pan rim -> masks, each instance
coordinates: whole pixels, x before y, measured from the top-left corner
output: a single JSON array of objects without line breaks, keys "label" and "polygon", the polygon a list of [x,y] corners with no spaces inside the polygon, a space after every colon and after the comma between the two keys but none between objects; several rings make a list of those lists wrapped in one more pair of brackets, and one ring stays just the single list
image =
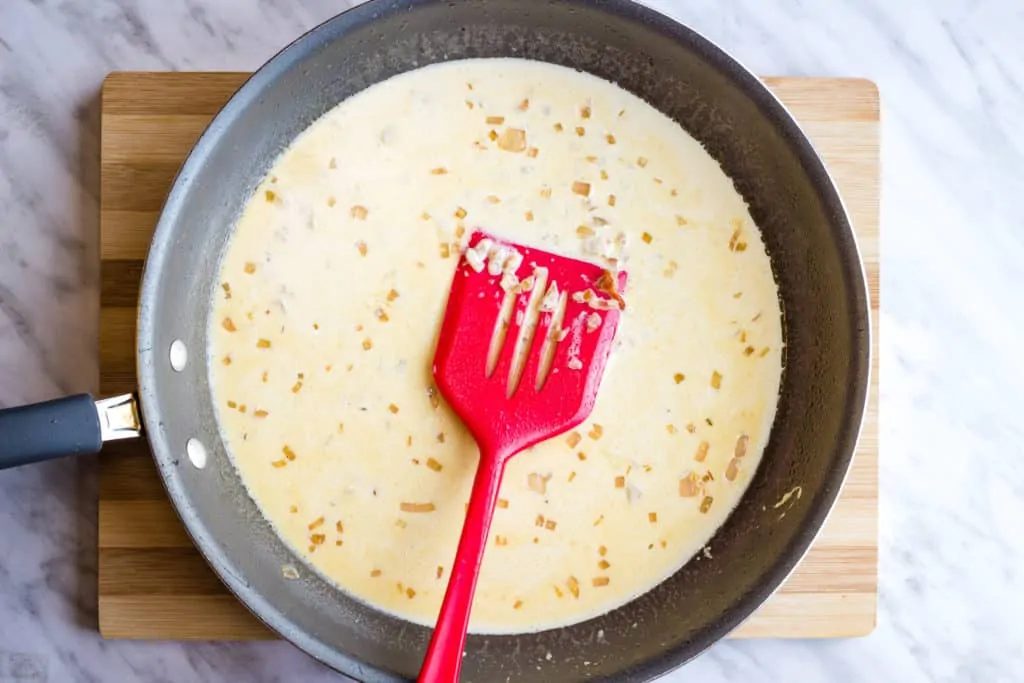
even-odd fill
[{"label": "pan rim", "polygon": [[[635,666],[623,669],[604,680],[646,680],[659,677],[691,660],[738,627],[777,590],[802,559],[828,519],[850,470],[868,404],[874,337],[866,273],[861,252],[847,209],[827,168],[799,124],[777,97],[745,66],[701,34],[654,9],[626,0],[604,0],[600,3],[569,0],[587,8],[641,23],[677,42],[687,45],[736,85],[788,141],[825,210],[832,216],[830,227],[849,283],[850,308],[857,324],[852,325],[851,356],[847,374],[850,384],[849,412],[842,422],[834,451],[836,458],[808,510],[806,521],[756,589],[741,597],[710,626],[691,639]],[[178,206],[187,200],[195,174],[235,115],[254,101],[267,86],[324,41],[431,0],[371,0],[332,17],[296,39],[254,72],[216,115],[196,143],[177,174],[161,214],[148,252],[151,257],[172,248]],[[142,415],[161,479],[190,538],[224,584],[260,621],[314,658],[339,671],[366,681],[394,680],[394,674],[365,663],[302,629],[283,609],[249,586],[222,551],[203,520],[181,508],[185,499],[179,473],[169,464],[176,458],[163,438],[159,415],[143,410]],[[142,407],[152,402],[158,380],[154,371],[157,355],[152,344],[156,317],[151,302],[157,298],[161,266],[147,257],[142,279],[137,331],[137,369]]]}]

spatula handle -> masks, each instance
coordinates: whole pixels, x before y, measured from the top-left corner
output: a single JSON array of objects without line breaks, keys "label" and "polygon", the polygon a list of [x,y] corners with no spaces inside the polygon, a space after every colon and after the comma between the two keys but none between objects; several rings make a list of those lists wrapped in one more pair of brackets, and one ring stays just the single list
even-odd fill
[{"label": "spatula handle", "polygon": [[505,459],[482,452],[470,499],[466,517],[439,617],[418,679],[419,683],[456,683],[459,678],[472,602],[492,520],[498,497]]}]

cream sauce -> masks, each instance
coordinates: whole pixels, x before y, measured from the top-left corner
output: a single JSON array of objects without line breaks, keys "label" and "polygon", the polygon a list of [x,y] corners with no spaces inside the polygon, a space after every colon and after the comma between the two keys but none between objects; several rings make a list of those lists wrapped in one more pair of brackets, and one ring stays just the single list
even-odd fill
[{"label": "cream sauce", "polygon": [[583,426],[518,455],[508,466],[474,605],[471,628],[477,632],[524,632],[571,624],[621,605],[667,578],[703,547],[739,500],[759,462],[774,415],[781,374],[781,322],[776,287],[758,229],[728,177],[694,139],[657,110],[609,82],[557,66],[521,60],[467,60],[422,68],[380,83],[338,105],[297,138],[279,159],[244,211],[222,262],[221,283],[211,316],[210,370],[221,430],[238,470],[264,515],[307,563],[358,599],[417,623],[432,624],[444,593],[477,460],[475,444],[455,415],[434,393],[431,372],[434,345],[460,247],[477,226],[509,240],[601,263],[612,257],[629,273],[628,300],[595,410]]}]

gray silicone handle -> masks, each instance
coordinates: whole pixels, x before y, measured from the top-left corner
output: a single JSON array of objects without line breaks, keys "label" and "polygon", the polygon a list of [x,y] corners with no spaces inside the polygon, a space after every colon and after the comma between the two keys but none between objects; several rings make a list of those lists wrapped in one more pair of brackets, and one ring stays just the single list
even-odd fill
[{"label": "gray silicone handle", "polygon": [[99,453],[102,443],[100,419],[93,397],[86,393],[40,403],[0,410],[0,469],[4,469],[66,456]]}]

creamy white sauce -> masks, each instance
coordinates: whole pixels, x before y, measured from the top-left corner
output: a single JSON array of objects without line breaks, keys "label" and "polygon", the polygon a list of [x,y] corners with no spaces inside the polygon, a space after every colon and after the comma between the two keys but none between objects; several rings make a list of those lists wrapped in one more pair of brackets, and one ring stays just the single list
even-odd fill
[{"label": "creamy white sauce", "polygon": [[[430,364],[451,278],[464,242],[475,227],[516,242],[628,270],[628,300],[595,410],[584,426],[514,457],[508,466],[474,605],[471,629],[477,632],[523,632],[570,624],[615,608],[660,583],[703,547],[741,497],[760,459],[775,411],[781,373],[781,323],[776,288],[759,232],[730,180],[697,142],[661,113],[611,83],[561,67],[522,60],[472,60],[422,68],[380,83],[340,104],[302,134],[281,157],[249,203],[225,255],[211,322],[210,368],[222,434],[248,489],[268,519],[304,560],[353,596],[411,621],[432,624],[445,589],[477,460],[475,445],[458,419],[434,394]],[[744,457],[733,458],[740,435],[749,435]]]}]

